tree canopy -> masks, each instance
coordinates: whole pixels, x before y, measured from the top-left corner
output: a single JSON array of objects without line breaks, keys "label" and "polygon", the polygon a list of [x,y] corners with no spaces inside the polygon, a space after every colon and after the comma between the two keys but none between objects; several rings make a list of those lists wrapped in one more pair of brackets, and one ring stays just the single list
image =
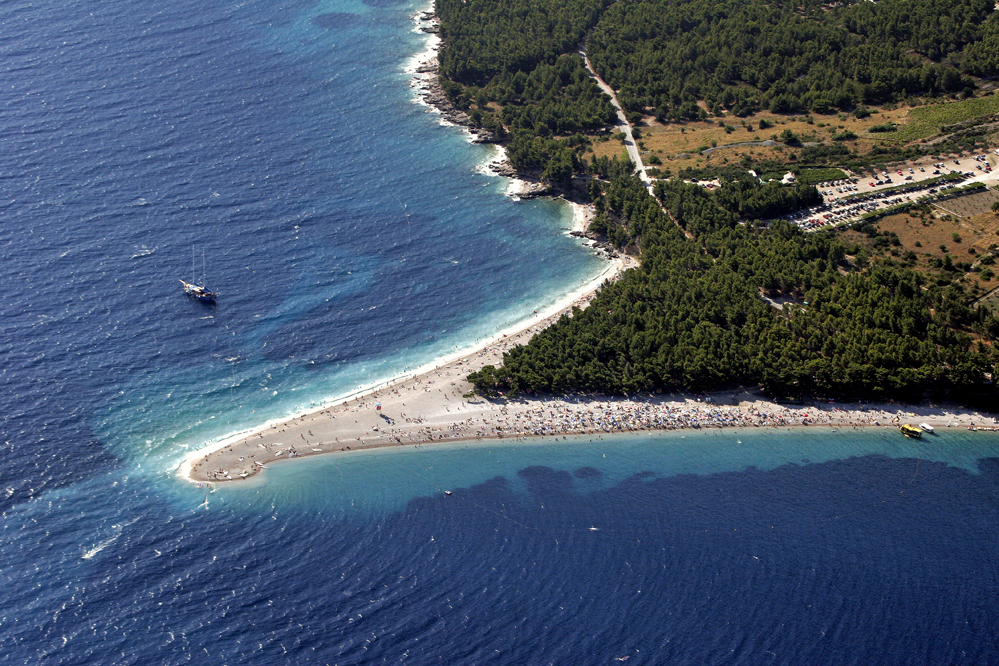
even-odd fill
[{"label": "tree canopy", "polygon": [[[587,74],[578,50],[582,45],[630,114],[654,115],[665,122],[759,111],[825,113],[896,101],[918,95],[968,94],[978,78],[999,75],[999,21],[990,0],[884,0],[831,3],[803,0],[435,0],[443,41],[439,57],[442,87],[457,106],[468,109],[473,122],[493,129],[508,140],[508,158],[518,169],[533,169],[550,182],[564,182],[584,170],[594,174],[590,189],[597,211],[591,230],[641,258],[641,266],[601,289],[588,309],[575,311],[505,356],[502,368],[489,366],[469,377],[480,391],[586,389],[619,393],[647,389],[709,389],[734,384],[759,384],[775,396],[806,395],[919,398],[929,394],[994,400],[995,343],[999,320],[984,309],[973,308],[959,285],[934,283],[890,255],[871,259],[836,236],[803,233],[790,224],[758,222],[820,201],[814,186],[763,185],[735,169],[716,192],[678,181],[657,183],[654,198],[630,174],[630,163],[605,158],[581,160],[587,137],[615,121],[613,107]],[[852,156],[845,133],[829,145],[802,146],[799,158],[820,163]]]},{"label": "tree canopy", "polygon": [[967,307],[964,293],[956,286],[936,287],[904,265],[884,257],[863,271],[848,261],[848,246],[831,234],[804,234],[791,224],[777,223],[767,229],[738,223],[731,201],[693,185],[673,182],[659,186],[657,202],[634,177],[619,177],[609,183],[597,202],[597,225],[623,245],[637,245],[641,252],[641,266],[602,288],[589,307],[566,316],[524,345],[507,352],[500,368],[490,367],[468,377],[480,391],[529,390],[557,392],[578,389],[617,393],[656,389],[715,389],[737,384],[760,385],[774,396],[826,395],[835,397],[919,399],[929,394],[978,400],[996,397],[989,378],[998,359],[993,349],[973,339],[993,341],[998,322],[986,311]]},{"label": "tree canopy", "polygon": [[[572,161],[564,150],[553,143],[578,132],[596,132],[614,123],[614,109],[587,74],[577,50],[584,44],[596,69],[618,92],[620,103],[632,114],[652,114],[663,122],[692,120],[725,113],[740,116],[764,110],[777,113],[826,113],[894,102],[917,96],[967,94],[977,86],[974,78],[999,75],[999,18],[989,0],[884,0],[828,4],[810,0],[555,0],[435,0],[443,41],[439,56],[442,85],[455,104],[470,111],[474,123],[493,130],[516,147],[510,159],[515,167],[563,175]],[[583,171],[585,164],[576,159],[571,168]]]},{"label": "tree canopy", "polygon": [[829,6],[814,2],[712,0],[626,0],[608,8],[588,39],[588,53],[598,71],[619,93],[621,104],[637,112],[651,107],[661,120],[697,116],[695,101],[702,100],[715,112],[723,108],[740,115],[763,108],[778,113],[809,111],[825,114],[833,108],[850,109],[863,104],[881,104],[921,94],[953,93],[975,84],[961,71],[978,74],[995,73],[995,67],[976,57],[984,36],[993,32],[993,6],[988,0],[886,0]]}]

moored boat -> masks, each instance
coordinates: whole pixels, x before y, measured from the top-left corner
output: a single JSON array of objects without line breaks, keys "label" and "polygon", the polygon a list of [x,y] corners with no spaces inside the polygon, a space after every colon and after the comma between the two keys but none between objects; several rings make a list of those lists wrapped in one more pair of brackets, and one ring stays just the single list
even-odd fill
[{"label": "moored boat", "polygon": [[205,286],[200,286],[207,283],[204,276],[205,274],[204,251],[203,254],[203,275],[200,285],[195,280],[195,265],[194,250],[192,247],[192,282],[187,282],[183,280],[178,280],[182,283],[185,294],[199,301],[207,303],[216,303],[217,292],[212,291]]},{"label": "moored boat", "polygon": [[216,300],[217,293],[194,283],[189,283],[181,279],[180,281],[186,294],[200,301],[214,303]]},{"label": "moored boat", "polygon": [[919,428],[928,433],[934,433],[934,428],[930,425],[926,423],[920,423]]},{"label": "moored boat", "polygon": [[899,426],[900,432],[906,436],[912,438],[920,438],[923,431],[918,427],[908,424],[903,424]]}]

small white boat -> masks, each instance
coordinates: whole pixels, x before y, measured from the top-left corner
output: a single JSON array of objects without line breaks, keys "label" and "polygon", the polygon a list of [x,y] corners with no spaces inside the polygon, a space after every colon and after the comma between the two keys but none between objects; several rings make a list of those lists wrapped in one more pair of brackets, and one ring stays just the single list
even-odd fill
[{"label": "small white boat", "polygon": [[203,274],[201,283],[199,285],[194,276],[194,249],[192,246],[192,282],[189,283],[183,280],[180,280],[183,286],[184,292],[189,296],[201,302],[213,304],[216,302],[217,292],[212,291],[205,286],[201,286],[206,284],[204,268],[204,251],[203,254]]},{"label": "small white boat", "polygon": [[934,432],[934,428],[930,425],[926,423],[920,423],[919,428],[928,433],[932,433]]},{"label": "small white boat", "polygon": [[195,283],[190,283],[180,280],[183,286],[184,291],[186,294],[199,301],[207,303],[215,303],[217,294],[210,290]]}]

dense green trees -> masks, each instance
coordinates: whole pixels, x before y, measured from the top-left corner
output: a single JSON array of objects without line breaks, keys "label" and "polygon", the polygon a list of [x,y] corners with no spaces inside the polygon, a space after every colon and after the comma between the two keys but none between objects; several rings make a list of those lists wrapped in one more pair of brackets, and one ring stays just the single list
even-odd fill
[{"label": "dense green trees", "polygon": [[822,196],[814,186],[807,185],[785,186],[775,181],[763,185],[743,172],[737,180],[726,182],[724,187],[720,188],[714,192],[717,203],[726,210],[737,213],[741,217],[748,220],[776,218],[795,211],[822,203]]},{"label": "dense green trees", "polygon": [[530,72],[543,63],[552,64],[559,55],[573,51],[596,22],[611,0],[436,0],[435,9],[441,23],[440,35],[445,42],[439,57],[441,75],[467,85],[483,86],[503,72]]},{"label": "dense green trees", "polygon": [[[829,234],[806,235],[782,222],[765,229],[753,222],[818,202],[815,188],[762,185],[733,169],[716,192],[680,182],[658,183],[655,199],[629,174],[630,163],[595,158],[589,170],[610,182],[590,185],[598,213],[591,227],[619,247],[641,256],[641,265],[602,290],[588,309],[576,312],[505,356],[502,368],[488,367],[470,377],[479,389],[631,391],[654,388],[715,388],[731,384],[760,384],[773,394],[920,398],[927,392],[996,399],[989,377],[998,359],[990,344],[999,332],[999,319],[971,306],[960,288],[929,283],[899,260],[866,256]],[[614,122],[613,109],[586,73],[576,49],[586,39],[588,54],[631,115],[653,112],[663,121],[756,111],[825,113],[904,99],[910,96],[967,93],[975,76],[999,75],[999,23],[989,0],[886,0],[840,4],[803,0],[435,0],[444,42],[439,56],[442,87],[455,104],[470,111],[473,122],[495,129],[509,141],[508,154],[515,167],[535,170],[547,180],[561,183],[587,168],[580,156],[587,140],[579,133],[596,131]],[[844,143],[855,138],[844,132],[833,145],[802,146],[798,158],[807,164],[858,158]]]},{"label": "dense green trees", "polygon": [[[439,56],[443,89],[459,107],[470,110],[473,123],[491,129],[516,145],[511,160],[515,167],[562,175],[569,161],[568,154],[552,145],[532,145],[534,135],[553,142],[573,133],[598,131],[614,122],[613,108],[588,75],[576,50],[585,40],[591,59],[630,113],[654,113],[661,121],[699,119],[724,111],[740,116],[762,109],[780,113],[807,111],[822,113],[899,100],[914,96],[963,93],[975,87],[971,76],[999,75],[999,20],[988,0],[888,0],[829,5],[815,1],[761,0],[557,0],[435,0],[444,41]],[[559,162],[548,171],[551,159]]]},{"label": "dense green trees", "polygon": [[995,76],[999,71],[999,15],[993,14],[987,21],[982,29],[982,36],[981,40],[970,44],[965,48],[962,63],[962,68],[971,75],[984,77],[989,76]]},{"label": "dense green trees", "polygon": [[879,104],[916,95],[952,93],[974,85],[960,70],[977,75],[996,74],[995,56],[984,47],[983,36],[994,42],[993,5],[986,0],[889,0],[829,6],[785,1],[772,2],[733,0],[637,0],[617,3],[606,11],[588,40],[588,50],[594,65],[632,109],[654,108],[659,119],[685,119],[696,113],[691,103],[703,99],[715,113],[724,108],[740,115],[763,108],[778,113],[805,111],[827,113],[833,108],[849,109],[862,104]]},{"label": "dense green trees", "polygon": [[[657,191],[669,214],[665,213],[636,179],[620,177],[611,182],[599,200],[595,227],[641,251],[641,267],[625,273],[618,282],[604,287],[588,309],[576,312],[505,356],[503,366],[469,376],[481,391],[504,389],[555,391],[578,389],[620,392],[659,388],[710,389],[736,384],[760,384],[775,396],[797,395],[920,398],[929,391],[970,398],[994,395],[986,377],[997,361],[994,351],[973,343],[970,331],[989,337],[994,318],[965,304],[965,295],[954,287],[937,288],[901,264],[880,259],[868,270],[846,272],[849,248],[833,235],[803,233],[781,222],[766,230],[736,223],[739,216],[723,207],[722,197],[695,186],[672,182]],[[785,303],[779,312],[764,297]],[[686,238],[677,225],[696,235]]]},{"label": "dense green trees", "polygon": [[494,0],[436,0],[436,10],[441,22],[441,35],[444,41],[439,57],[443,89],[459,107],[468,108],[474,104],[471,114],[473,122],[508,137],[510,142],[509,159],[516,168],[537,170],[544,179],[556,182],[569,180],[567,174],[582,169],[575,152],[560,138],[582,131],[596,131],[614,122],[614,109],[587,73],[575,49],[596,22],[609,0],[516,0],[507,3]]},{"label": "dense green trees", "polygon": [[614,111],[607,97],[601,92],[582,65],[580,55],[560,55],[553,64],[542,63],[526,75],[523,71],[515,73],[505,70],[497,75],[481,93],[483,100],[494,101],[502,106],[501,120],[508,128],[535,130],[543,136],[548,134],[567,135],[583,129],[598,129],[614,122]]}]

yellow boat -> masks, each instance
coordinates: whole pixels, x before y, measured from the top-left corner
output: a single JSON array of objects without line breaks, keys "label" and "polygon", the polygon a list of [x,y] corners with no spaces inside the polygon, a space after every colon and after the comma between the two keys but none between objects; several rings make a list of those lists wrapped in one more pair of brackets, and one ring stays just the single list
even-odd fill
[{"label": "yellow boat", "polygon": [[915,438],[920,438],[922,434],[922,431],[919,427],[907,424],[903,424],[898,427],[901,433],[908,437]]}]

